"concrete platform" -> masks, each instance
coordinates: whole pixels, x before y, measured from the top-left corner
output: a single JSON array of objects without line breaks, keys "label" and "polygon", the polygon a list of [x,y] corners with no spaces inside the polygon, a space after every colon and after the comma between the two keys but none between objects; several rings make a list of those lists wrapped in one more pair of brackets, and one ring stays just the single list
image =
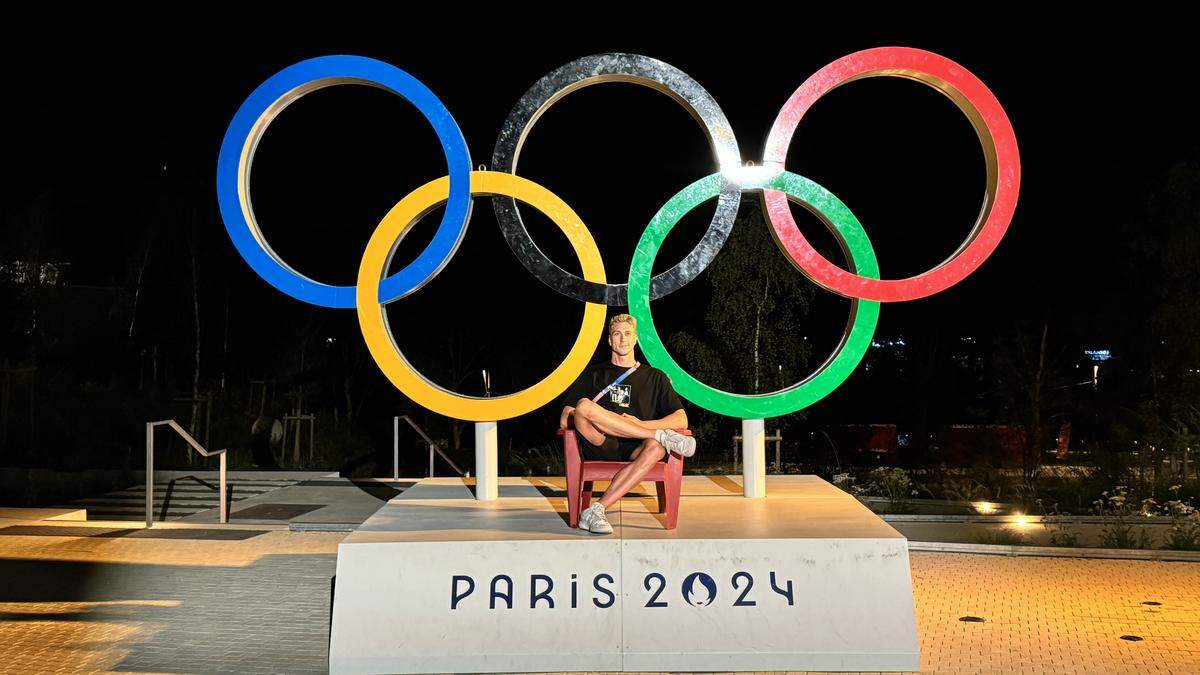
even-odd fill
[{"label": "concrete platform", "polygon": [[615,534],[601,537],[568,527],[562,479],[501,478],[499,500],[476,502],[469,479],[424,479],[384,505],[339,546],[330,654],[332,672],[504,672],[641,670],[645,671],[918,670],[919,654],[906,538],[852,497],[815,476],[769,476],[767,498],[742,498],[740,476],[687,476],[684,480],[679,529],[668,531],[656,511],[653,484],[644,484],[609,512]]}]

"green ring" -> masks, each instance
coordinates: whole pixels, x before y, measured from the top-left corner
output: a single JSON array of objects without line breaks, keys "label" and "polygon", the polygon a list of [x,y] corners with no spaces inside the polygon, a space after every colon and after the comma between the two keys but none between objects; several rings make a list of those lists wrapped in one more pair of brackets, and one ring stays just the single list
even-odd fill
[{"label": "green ring", "polygon": [[[717,413],[744,419],[755,419],[782,416],[802,409],[822,399],[843,383],[856,368],[869,347],[878,321],[880,302],[852,299],[851,320],[837,350],[817,371],[804,380],[783,390],[767,394],[749,395],[729,393],[704,384],[680,367],[665,348],[654,326],[650,309],[649,286],[653,264],[662,242],[683,216],[701,204],[718,196],[722,182],[720,174],[713,174],[691,184],[672,197],[655,215],[640,238],[631,264],[628,289],[629,312],[638,322],[639,342],[647,361],[667,374],[678,394],[694,404]],[[829,226],[849,256],[853,272],[868,278],[879,279],[878,265],[867,235],[854,215],[836,196],[807,178],[785,171],[764,180],[743,182],[743,189],[771,189],[783,192],[819,217]]]}]

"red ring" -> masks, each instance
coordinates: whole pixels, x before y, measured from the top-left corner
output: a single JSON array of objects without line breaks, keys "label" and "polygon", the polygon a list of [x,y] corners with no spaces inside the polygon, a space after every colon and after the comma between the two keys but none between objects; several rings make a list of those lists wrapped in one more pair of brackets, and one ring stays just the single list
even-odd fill
[{"label": "red ring", "polygon": [[927,297],[956,284],[977,269],[995,249],[1008,227],[1015,208],[1020,186],[1020,160],[1015,136],[1010,122],[998,100],[978,78],[957,63],[931,52],[905,47],[885,47],[860,51],[840,58],[813,74],[795,91],[778,114],[767,139],[764,163],[783,169],[790,141],[802,117],[822,95],[852,80],[878,76],[895,76],[920,81],[948,95],[968,117],[980,138],[988,168],[988,190],[981,213],[969,237],[952,256],[933,269],[916,276],[894,280],[869,279],[841,269],[818,253],[800,232],[792,216],[786,195],[776,190],[764,190],[765,209],[779,241],[802,272],[815,283],[842,296],[882,302],[905,301]]}]

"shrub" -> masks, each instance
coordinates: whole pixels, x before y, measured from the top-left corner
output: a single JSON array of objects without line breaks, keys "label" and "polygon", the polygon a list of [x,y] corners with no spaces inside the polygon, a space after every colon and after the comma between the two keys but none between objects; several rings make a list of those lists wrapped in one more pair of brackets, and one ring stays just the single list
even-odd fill
[{"label": "shrub", "polygon": [[[1172,520],[1171,524],[1164,541],[1164,548],[1178,550],[1200,550],[1200,511],[1189,503],[1175,498],[1165,504],[1165,510]],[[1177,497],[1180,486],[1176,485],[1169,488]]]},{"label": "shrub", "polygon": [[511,454],[509,462],[526,476],[536,475],[543,476],[558,476],[565,475],[566,470],[564,454],[557,443],[529,446],[524,453],[518,452]]},{"label": "shrub", "polygon": [[944,499],[965,502],[988,501],[994,498],[987,486],[969,477],[963,477],[947,477],[942,484],[942,494]]},{"label": "shrub", "polygon": [[1153,507],[1153,500],[1147,500],[1142,504],[1142,508],[1134,511],[1125,486],[1117,486],[1110,495],[1106,490],[1102,495],[1102,499],[1093,502],[1096,511],[1103,519],[1105,527],[1101,530],[1100,541],[1101,548],[1130,549],[1149,548],[1151,544],[1151,534],[1142,526],[1136,525],[1131,521],[1139,512],[1144,513]]},{"label": "shrub", "polygon": [[978,534],[975,538],[976,543],[992,545],[1025,545],[1027,541],[1024,534],[1010,528],[1002,528],[997,530],[989,529]]},{"label": "shrub", "polygon": [[1079,547],[1079,533],[1072,528],[1074,521],[1069,513],[1059,511],[1057,502],[1049,512],[1045,511],[1042,499],[1036,499],[1036,503],[1043,513],[1043,524],[1045,529],[1049,534],[1049,542],[1051,546],[1068,547]]},{"label": "shrub", "polygon": [[836,487],[852,495],[857,495],[857,487],[855,484],[855,479],[850,473],[842,473],[833,475],[832,480],[832,484]]},{"label": "shrub", "polygon": [[1040,489],[1040,476],[1035,473],[1027,478],[1022,478],[1014,482],[1008,487],[1009,501],[1020,506],[1027,512],[1032,509],[1039,499]]},{"label": "shrub", "polygon": [[888,500],[886,508],[888,513],[906,513],[911,510],[910,499],[916,492],[908,475],[903,469],[892,467],[879,467],[871,471],[868,477],[869,481],[858,489],[860,494],[884,497]]}]

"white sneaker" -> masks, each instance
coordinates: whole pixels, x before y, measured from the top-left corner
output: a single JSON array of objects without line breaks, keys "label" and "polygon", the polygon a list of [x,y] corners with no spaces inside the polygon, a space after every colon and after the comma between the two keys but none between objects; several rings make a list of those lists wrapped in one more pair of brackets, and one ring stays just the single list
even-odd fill
[{"label": "white sneaker", "polygon": [[661,429],[656,431],[655,438],[667,450],[685,457],[690,457],[694,455],[696,447],[696,442],[694,437],[684,435],[669,429]]},{"label": "white sneaker", "polygon": [[605,509],[599,502],[594,502],[589,508],[582,511],[579,518],[579,528],[597,534],[611,534],[613,529],[606,516]]}]

